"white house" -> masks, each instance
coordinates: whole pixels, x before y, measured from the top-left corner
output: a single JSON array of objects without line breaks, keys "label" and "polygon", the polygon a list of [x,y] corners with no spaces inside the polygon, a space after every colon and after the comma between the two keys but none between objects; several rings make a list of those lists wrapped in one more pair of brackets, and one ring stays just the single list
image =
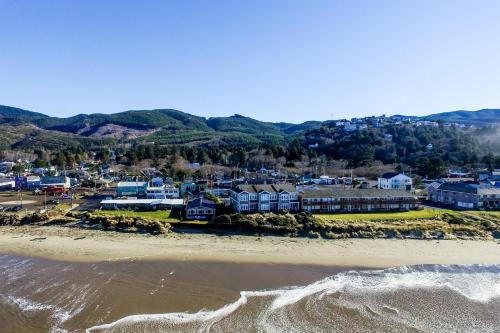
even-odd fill
[{"label": "white house", "polygon": [[412,190],[413,186],[411,178],[402,173],[387,173],[382,175],[382,176],[378,178],[378,189],[395,189],[408,190]]},{"label": "white house", "polygon": [[146,197],[150,199],[166,199],[179,198],[179,189],[175,187],[166,185],[168,186],[154,187],[148,187],[146,190]]}]

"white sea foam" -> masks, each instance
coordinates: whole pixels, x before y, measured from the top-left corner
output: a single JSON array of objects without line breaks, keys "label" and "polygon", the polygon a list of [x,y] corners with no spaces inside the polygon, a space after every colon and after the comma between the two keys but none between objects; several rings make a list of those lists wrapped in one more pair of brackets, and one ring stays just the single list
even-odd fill
[{"label": "white sea foam", "polygon": [[[173,324],[180,323],[196,323],[201,327],[196,331],[208,331],[213,324],[229,316],[241,307],[246,305],[249,299],[255,297],[272,297],[272,301],[268,303],[259,317],[260,327],[273,328],[264,322],[279,310],[313,295],[317,295],[318,299],[337,292],[353,293],[367,293],[371,294],[397,290],[407,290],[444,288],[457,293],[472,301],[485,303],[494,298],[500,297],[500,265],[486,266],[479,265],[461,266],[424,265],[426,266],[417,266],[368,271],[352,271],[337,274],[306,286],[274,290],[249,292],[245,291],[241,293],[238,300],[217,310],[192,313],[147,314],[128,316],[111,323],[92,327],[85,332],[103,331],[117,327],[126,327],[131,324],[154,321]],[[397,314],[399,310],[386,307]]]},{"label": "white sea foam", "polygon": [[24,298],[20,297],[8,296],[7,299],[12,303],[16,305],[21,311],[25,312],[29,312],[54,309],[52,308],[55,306],[40,303]]}]

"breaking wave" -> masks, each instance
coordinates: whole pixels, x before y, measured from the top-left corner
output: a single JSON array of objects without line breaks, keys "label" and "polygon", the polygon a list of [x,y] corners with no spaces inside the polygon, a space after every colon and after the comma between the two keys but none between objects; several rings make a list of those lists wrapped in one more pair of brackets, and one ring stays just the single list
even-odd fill
[{"label": "breaking wave", "polygon": [[128,316],[111,323],[89,327],[86,333],[105,332],[135,332],[139,331],[156,332],[349,332],[372,332],[376,331],[397,332],[405,331],[418,332],[447,332],[451,331],[478,332],[494,332],[500,324],[498,317],[500,310],[500,265],[423,265],[379,270],[342,272],[306,286],[272,290],[241,292],[239,299],[216,310],[192,313],[145,314]]}]

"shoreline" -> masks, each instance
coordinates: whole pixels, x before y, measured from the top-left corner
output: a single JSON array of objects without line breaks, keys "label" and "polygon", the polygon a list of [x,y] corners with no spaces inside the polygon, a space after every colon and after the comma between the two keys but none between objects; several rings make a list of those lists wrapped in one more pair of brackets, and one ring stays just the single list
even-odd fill
[{"label": "shoreline", "polygon": [[157,236],[89,230],[75,228],[46,226],[22,226],[12,227],[2,226],[0,230],[0,254],[7,254],[37,257],[62,261],[87,262],[140,260],[171,261],[205,261],[243,263],[283,264],[378,268],[424,264],[500,264],[500,241],[461,240],[353,239],[332,240],[267,236],[221,236],[206,234],[172,234]]}]

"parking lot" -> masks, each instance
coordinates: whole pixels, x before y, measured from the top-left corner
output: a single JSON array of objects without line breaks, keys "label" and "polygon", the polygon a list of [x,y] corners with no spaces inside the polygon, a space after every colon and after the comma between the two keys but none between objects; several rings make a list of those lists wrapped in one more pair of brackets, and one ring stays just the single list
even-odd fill
[{"label": "parking lot", "polygon": [[62,197],[59,195],[54,196],[52,195],[38,194],[36,195],[32,192],[22,191],[24,192],[12,191],[4,191],[0,193],[0,211],[5,210],[11,210],[15,207],[21,206],[22,210],[35,211],[46,208],[49,209],[61,204],[69,205],[73,204],[74,209],[79,210],[91,210],[99,208],[100,204],[100,201],[104,199],[103,195],[91,196],[86,197],[84,196],[77,196],[72,200],[67,197]]}]

